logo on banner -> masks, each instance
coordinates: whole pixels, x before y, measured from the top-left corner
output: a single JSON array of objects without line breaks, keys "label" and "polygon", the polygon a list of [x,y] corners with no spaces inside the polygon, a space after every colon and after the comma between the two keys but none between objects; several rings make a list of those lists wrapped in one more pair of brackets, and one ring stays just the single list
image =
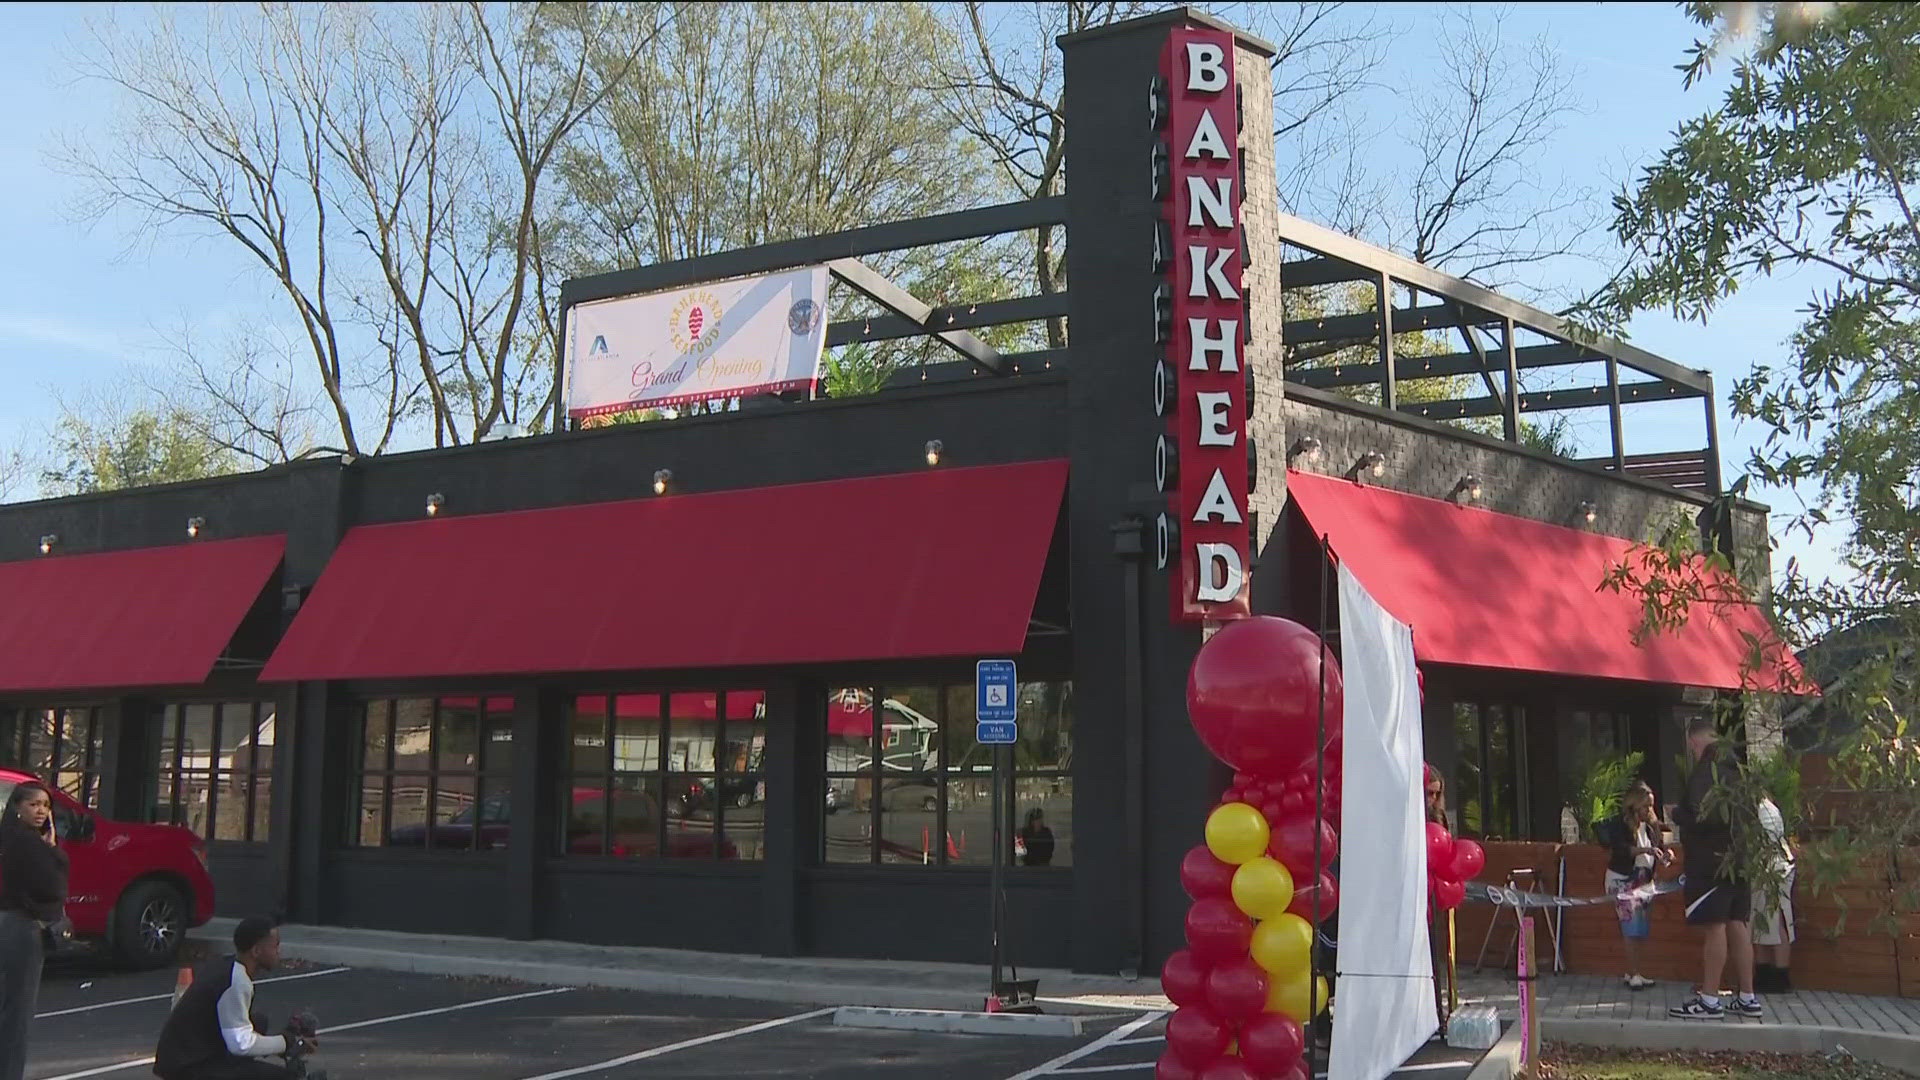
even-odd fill
[{"label": "logo on banner", "polygon": [[711,292],[699,291],[686,294],[675,307],[670,318],[670,334],[673,345],[682,354],[697,354],[710,350],[717,340],[716,330],[724,313],[718,301]]},{"label": "logo on banner", "polygon": [[1206,28],[1181,26],[1170,33],[1153,90],[1154,116],[1160,135],[1153,158],[1154,194],[1163,211],[1153,256],[1161,278],[1153,301],[1159,353],[1153,383],[1154,408],[1169,424],[1154,449],[1156,484],[1167,497],[1167,510],[1157,524],[1158,560],[1169,570],[1173,619],[1186,622],[1242,618],[1249,614],[1250,529],[1249,496],[1254,477],[1250,464],[1246,380],[1242,357],[1247,321],[1243,280],[1239,115],[1232,34]]},{"label": "logo on banner", "polygon": [[606,355],[609,351],[608,344],[604,335],[595,335],[589,351],[590,355]]},{"label": "logo on banner", "polygon": [[810,334],[818,327],[821,317],[821,306],[810,298],[803,298],[793,304],[789,311],[788,318],[789,329],[795,337],[803,337]]}]

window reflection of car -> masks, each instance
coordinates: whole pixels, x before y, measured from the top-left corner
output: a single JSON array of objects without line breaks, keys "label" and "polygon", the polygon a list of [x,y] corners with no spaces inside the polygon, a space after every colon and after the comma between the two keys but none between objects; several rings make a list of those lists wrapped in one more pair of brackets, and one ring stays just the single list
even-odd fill
[{"label": "window reflection of car", "polygon": [[[462,810],[443,823],[400,826],[389,831],[388,847],[425,847],[430,835],[433,848],[461,850],[473,847],[478,816],[478,847],[484,850],[508,847],[511,828],[511,796],[495,795]],[[650,858],[660,854],[658,805],[650,793],[615,791],[611,855],[622,858]],[[607,793],[598,788],[574,788],[567,826],[567,853],[575,855],[601,855]],[[667,854],[676,858],[710,858],[714,846],[711,829],[679,824],[670,816],[667,827]],[[722,838],[720,858],[730,859],[739,857],[734,843]]]},{"label": "window reflection of car", "polygon": [[[882,813],[914,811],[932,813],[938,810],[939,788],[937,780],[930,776],[899,777],[882,781],[880,806]],[[869,809],[871,805],[864,796],[871,791],[871,780],[862,778],[829,780],[825,794],[825,809],[830,815],[845,807],[860,811]],[[962,804],[955,792],[949,792],[949,809],[960,809]]]}]

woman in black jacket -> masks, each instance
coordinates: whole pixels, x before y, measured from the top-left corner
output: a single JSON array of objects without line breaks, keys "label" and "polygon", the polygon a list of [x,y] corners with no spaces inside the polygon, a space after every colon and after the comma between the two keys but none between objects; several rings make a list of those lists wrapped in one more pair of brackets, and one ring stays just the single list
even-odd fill
[{"label": "woman in black jacket", "polygon": [[0,816],[0,1080],[24,1080],[28,1029],[34,1014],[44,957],[43,934],[63,921],[68,882],[68,858],[55,844],[50,793],[43,785],[30,782],[17,785],[7,798],[4,814]]}]

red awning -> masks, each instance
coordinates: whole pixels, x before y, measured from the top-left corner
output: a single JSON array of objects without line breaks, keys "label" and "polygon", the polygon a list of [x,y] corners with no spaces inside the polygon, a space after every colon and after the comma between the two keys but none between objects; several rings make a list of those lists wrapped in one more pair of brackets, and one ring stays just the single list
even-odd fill
[{"label": "red awning", "polygon": [[285,539],[278,535],[95,554],[58,555],[0,564],[0,691],[58,691],[128,687],[195,685],[204,682],[283,559]]},{"label": "red awning", "polygon": [[696,668],[1015,653],[1022,650],[1064,490],[1067,464],[1050,461],[690,495],[680,495],[354,528],[343,540],[262,677],[290,681]]},{"label": "red awning", "polygon": [[[1626,562],[1636,546],[1630,541],[1323,476],[1289,471],[1288,493],[1318,534],[1327,534],[1335,553],[1390,613],[1412,627],[1416,654],[1422,661],[1730,689],[1795,689],[1806,685],[1798,662],[1779,640],[1762,610],[1738,598],[1737,586],[1715,570],[1714,601],[1694,604],[1683,627],[1653,633],[1639,646],[1632,640],[1644,617],[1639,594],[1600,588],[1611,569]],[[1751,664],[1757,646],[1764,659]]]}]

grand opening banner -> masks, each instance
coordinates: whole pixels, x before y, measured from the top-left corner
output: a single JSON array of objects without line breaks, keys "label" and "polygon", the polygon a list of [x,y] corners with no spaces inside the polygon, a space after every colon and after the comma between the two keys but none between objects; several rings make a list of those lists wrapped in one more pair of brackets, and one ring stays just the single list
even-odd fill
[{"label": "grand opening banner", "polygon": [[576,419],[762,393],[811,388],[816,384],[825,339],[828,270],[819,266],[576,305],[569,312],[566,394],[568,415]]}]

